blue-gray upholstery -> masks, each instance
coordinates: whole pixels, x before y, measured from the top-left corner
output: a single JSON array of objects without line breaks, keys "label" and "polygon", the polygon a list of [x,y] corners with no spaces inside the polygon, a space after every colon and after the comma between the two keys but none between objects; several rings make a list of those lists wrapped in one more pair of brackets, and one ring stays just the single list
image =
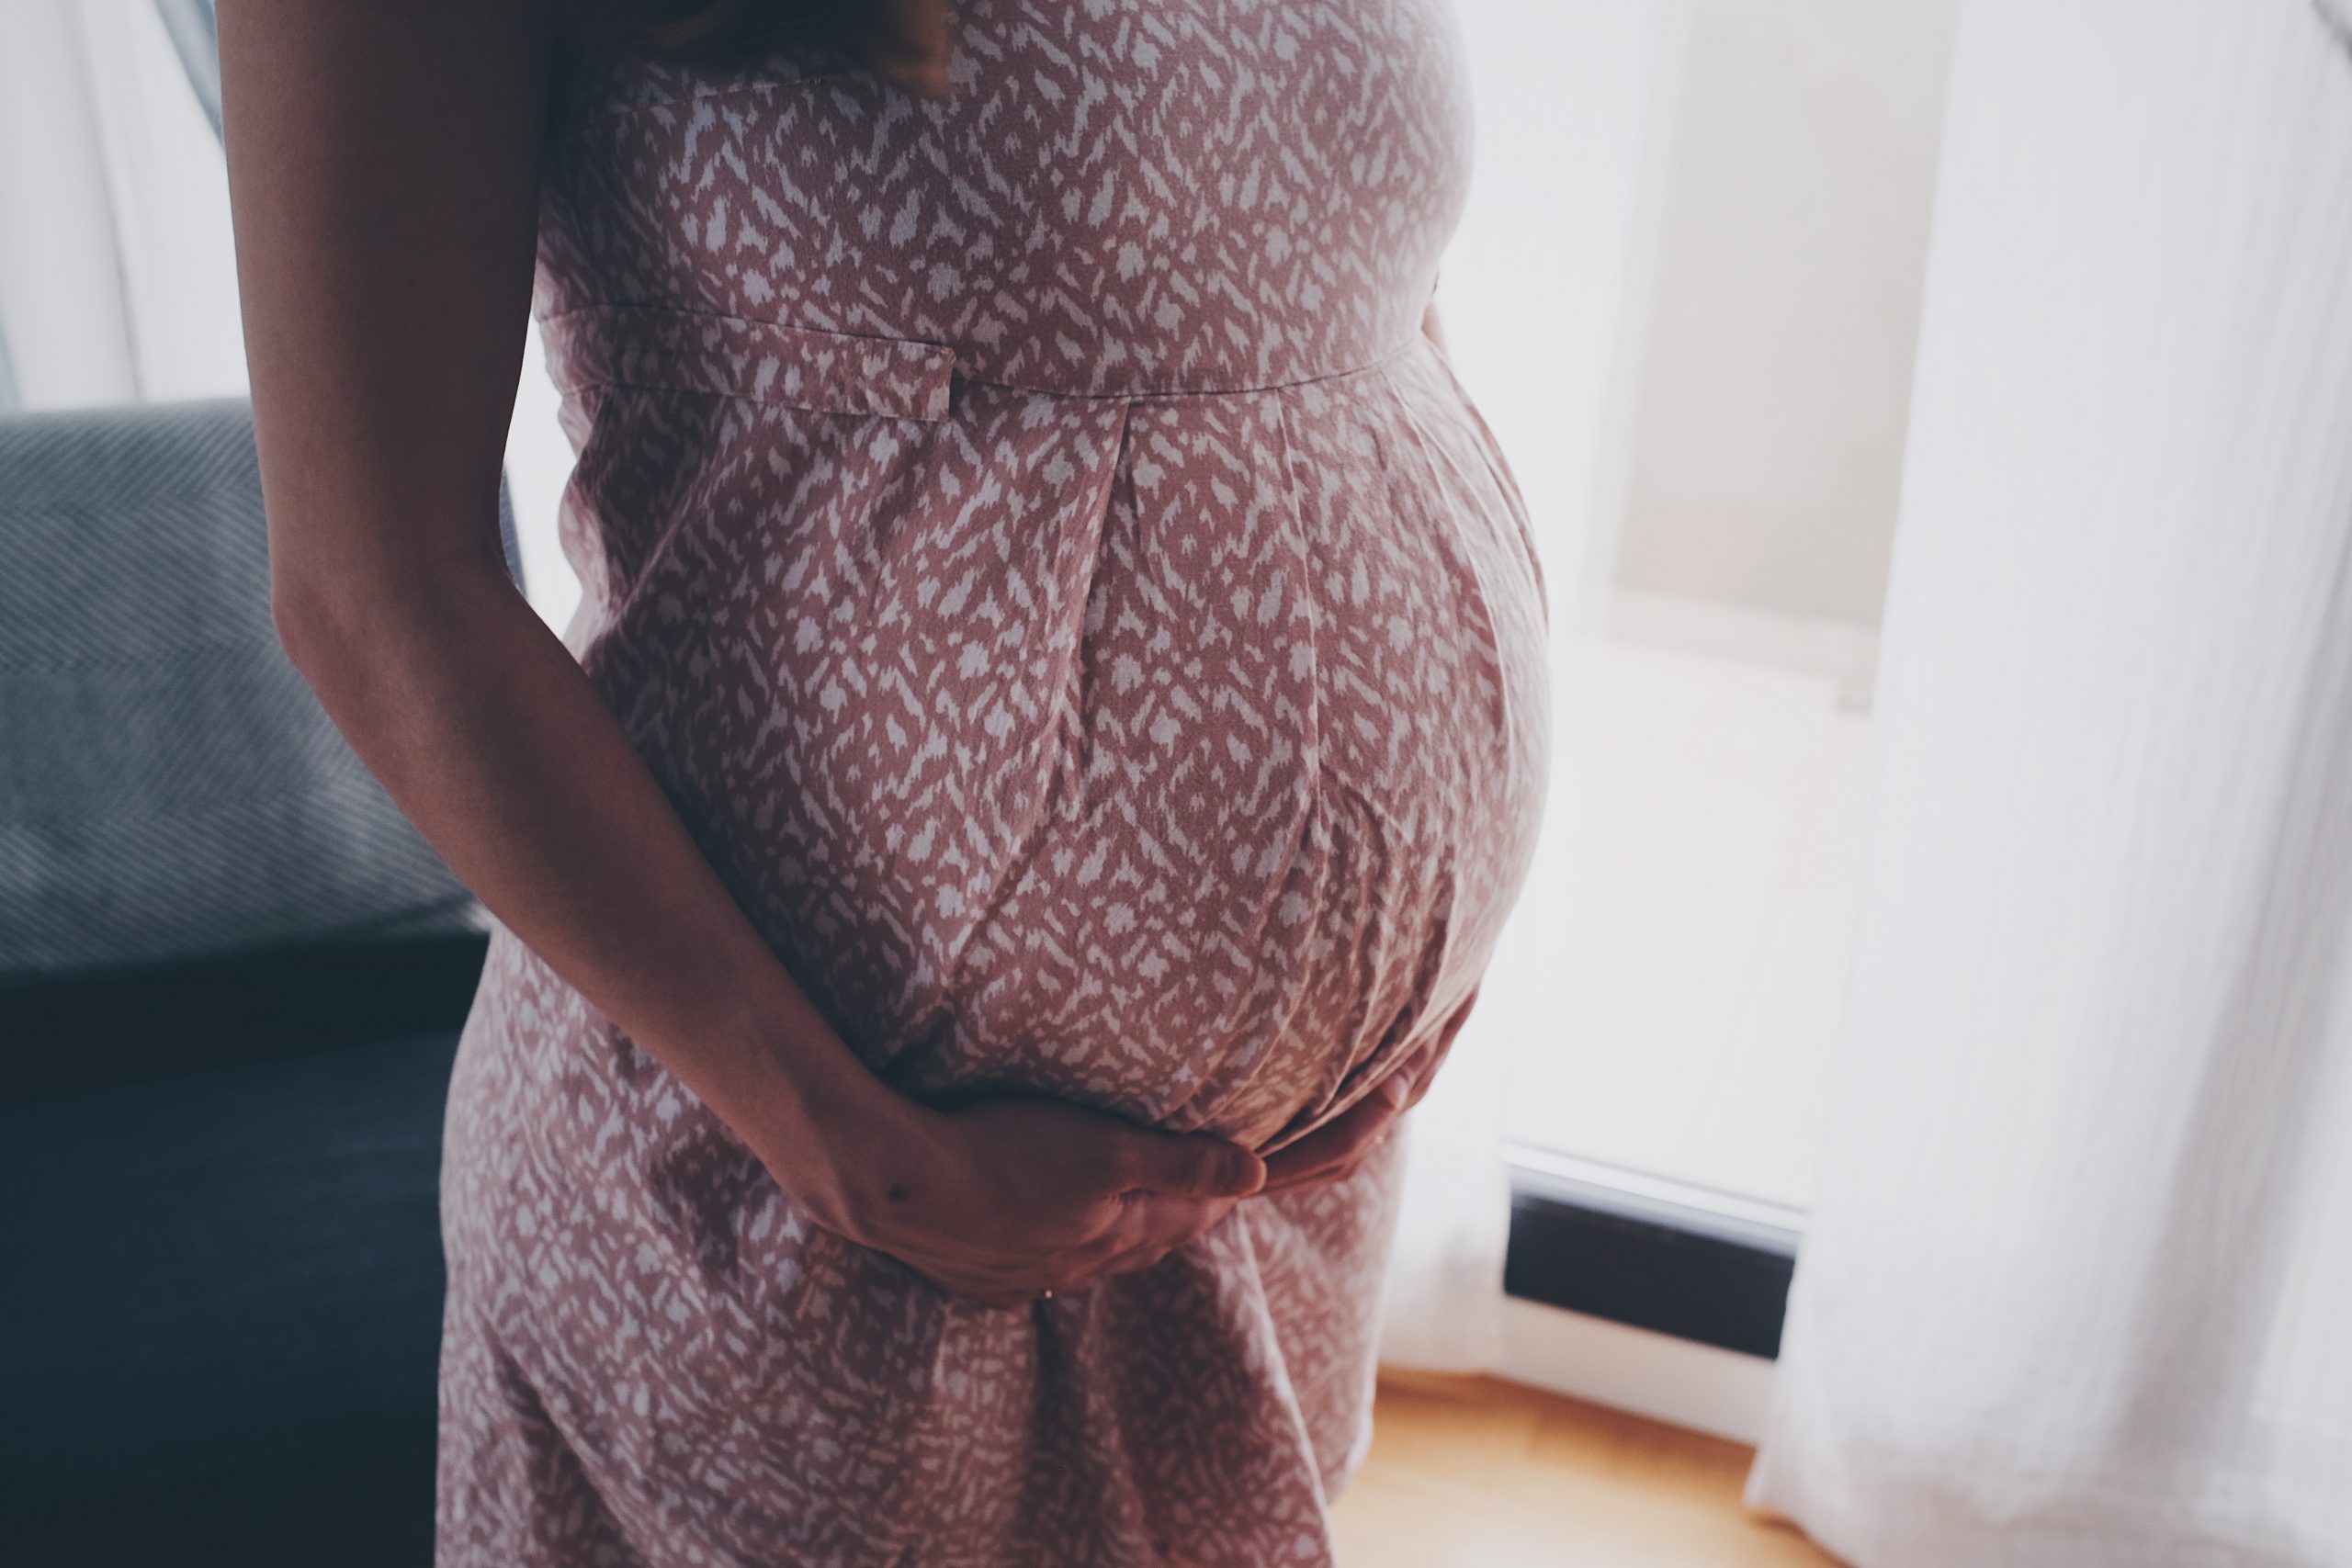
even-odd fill
[{"label": "blue-gray upholstery", "polygon": [[[269,610],[267,552],[250,405],[242,398],[0,415],[0,989],[44,977],[303,941],[426,933],[483,926],[481,908],[354,755],[280,647]],[[500,506],[510,566],[515,561],[511,506]]]}]

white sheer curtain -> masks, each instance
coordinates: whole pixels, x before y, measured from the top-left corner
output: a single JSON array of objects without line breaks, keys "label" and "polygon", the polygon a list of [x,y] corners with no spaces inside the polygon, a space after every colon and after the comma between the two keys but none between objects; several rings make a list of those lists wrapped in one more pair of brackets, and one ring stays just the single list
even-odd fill
[{"label": "white sheer curtain", "polygon": [[1773,1409],[1748,1493],[1862,1568],[2092,1568],[2352,1564],[2352,37],[2332,0],[1969,0],[1958,39],[1883,678],[1878,807],[1828,1149],[1792,1294]]},{"label": "white sheer curtain", "polygon": [[152,0],[10,0],[0,46],[0,320],[21,402],[31,408],[243,394],[246,384],[223,160],[215,135]]}]

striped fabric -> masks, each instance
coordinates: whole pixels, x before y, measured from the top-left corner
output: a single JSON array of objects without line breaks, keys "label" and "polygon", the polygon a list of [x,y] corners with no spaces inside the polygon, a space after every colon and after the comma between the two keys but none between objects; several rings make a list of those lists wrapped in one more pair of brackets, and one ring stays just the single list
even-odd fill
[{"label": "striped fabric", "polygon": [[[250,404],[230,400],[0,415],[0,987],[68,971],[187,957],[288,941],[439,931],[486,924],[481,910],[352,752],[278,644],[269,609],[266,544]],[[502,523],[514,560],[511,513],[502,493]]]}]

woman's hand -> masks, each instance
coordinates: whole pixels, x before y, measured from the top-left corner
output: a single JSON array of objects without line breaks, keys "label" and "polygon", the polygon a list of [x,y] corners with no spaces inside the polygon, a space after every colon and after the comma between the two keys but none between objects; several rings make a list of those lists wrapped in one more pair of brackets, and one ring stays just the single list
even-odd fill
[{"label": "woman's hand", "polygon": [[1399,1116],[1420,1101],[1467,1018],[1478,994],[1476,986],[1430,1041],[1396,1064],[1372,1094],[1332,1122],[1269,1156],[1263,1193],[1340,1182],[1355,1175],[1381,1145]]},{"label": "woman's hand", "polygon": [[877,1111],[867,1094],[823,1118],[830,1135],[779,1140],[773,1155],[753,1146],[782,1184],[829,1230],[898,1258],[949,1291],[994,1305],[1019,1306],[1047,1292],[1072,1292],[1117,1274],[1150,1267],[1212,1227],[1244,1198],[1343,1181],[1360,1172],[1400,1116],[1423,1098],[1477,998],[1475,986],[1427,1043],[1396,1064],[1374,1091],[1344,1114],[1267,1158],[1213,1134],[1163,1134],[1057,1099],[1007,1095],[934,1111],[870,1084],[888,1107]]},{"label": "woman's hand", "polygon": [[1046,1292],[1072,1292],[1113,1275],[1149,1267],[1202,1234],[1265,1181],[1265,1162],[1238,1144],[1210,1134],[1177,1134],[1148,1130],[1064,1100],[1008,1095],[925,1115],[907,1138],[835,1162],[858,1172],[835,1187],[836,1201],[816,1204],[820,1221],[855,1242],[895,1257],[943,1287],[995,1306],[1022,1305]]},{"label": "woman's hand", "polygon": [[876,73],[919,96],[936,100],[947,98],[951,90],[949,68],[953,44],[954,15],[948,0],[868,0],[866,5],[849,8],[842,17],[845,43]]}]

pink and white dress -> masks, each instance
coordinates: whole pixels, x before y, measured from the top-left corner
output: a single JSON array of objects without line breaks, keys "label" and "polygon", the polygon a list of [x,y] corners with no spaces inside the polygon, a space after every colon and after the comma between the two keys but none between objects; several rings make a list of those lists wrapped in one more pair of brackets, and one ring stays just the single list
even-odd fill
[{"label": "pink and white dress", "polygon": [[[1446,0],[966,0],[948,102],[926,102],[810,50],[723,72],[560,52],[546,153],[535,308],[577,457],[560,525],[585,598],[564,635],[724,881],[804,988],[875,1072],[913,1097],[986,1086],[1046,1092],[1162,1128],[1215,1130],[1269,1151],[1352,1105],[1396,1059],[1461,1022],[1531,861],[1549,757],[1545,592],[1522,501],[1494,438],[1419,323],[1464,196],[1472,136],[1461,41]],[[440,1566],[812,1564],[923,1568],[1329,1563],[1328,1506],[1366,1451],[1382,1276],[1396,1215],[1396,1148],[1342,1185],[1252,1200],[1160,1265],[1020,1310],[985,1308],[814,1225],[722,1122],[503,927],[497,928],[450,1089],[442,1190],[449,1280],[441,1375]]]}]

